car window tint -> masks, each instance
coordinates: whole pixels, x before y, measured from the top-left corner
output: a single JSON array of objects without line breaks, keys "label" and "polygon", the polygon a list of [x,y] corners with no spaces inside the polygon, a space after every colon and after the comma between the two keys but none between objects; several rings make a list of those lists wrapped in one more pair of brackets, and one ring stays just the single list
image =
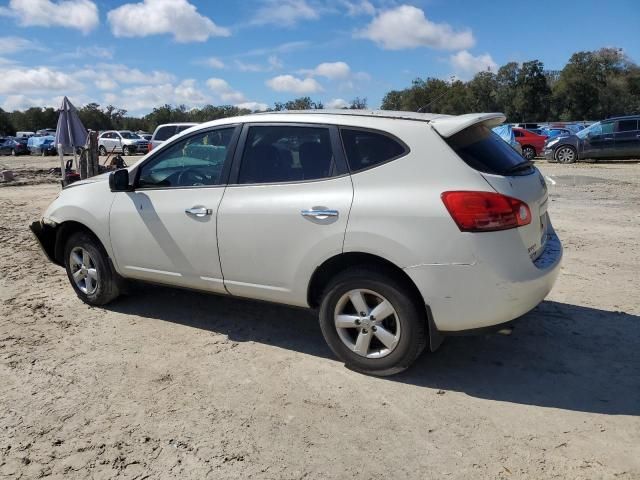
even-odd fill
[{"label": "car window tint", "polygon": [[176,127],[174,126],[164,126],[159,128],[155,135],[154,140],[160,141],[164,141],[171,137],[175,134]]},{"label": "car window tint", "polygon": [[176,127],[176,131],[175,132],[176,134],[181,132],[189,128],[191,128],[192,125],[180,125]]},{"label": "car window tint", "polygon": [[286,182],[321,179],[335,175],[335,162],[328,128],[288,126],[251,126],[248,131],[241,163],[238,183],[244,184],[251,183],[263,183]]},{"label": "car window tint", "polygon": [[[445,140],[449,145],[467,165],[481,172],[505,175],[513,167],[525,161],[521,155],[489,128],[481,124],[467,128]],[[522,175],[532,172],[524,169],[516,173]]]},{"label": "car window tint", "polygon": [[164,187],[185,187],[215,185],[220,184],[223,165],[227,155],[227,150],[233,134],[234,128],[225,128],[197,134],[181,140],[175,143],[159,153],[151,160],[142,166],[139,177],[138,184],[139,188]]},{"label": "car window tint", "polygon": [[348,162],[351,172],[356,172],[396,158],[402,155],[406,152],[406,148],[400,143],[389,136],[379,133],[370,131],[350,129],[341,129],[341,135]]},{"label": "car window tint", "polygon": [[638,129],[638,121],[636,120],[621,120],[617,122],[617,131],[620,132],[630,131],[634,131]]}]

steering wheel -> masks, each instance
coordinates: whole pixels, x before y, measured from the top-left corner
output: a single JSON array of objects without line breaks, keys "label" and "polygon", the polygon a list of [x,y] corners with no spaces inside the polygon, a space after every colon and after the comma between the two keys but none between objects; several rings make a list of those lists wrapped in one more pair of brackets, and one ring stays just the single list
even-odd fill
[{"label": "steering wheel", "polygon": [[196,168],[188,168],[181,171],[178,177],[178,185],[183,186],[202,186],[206,184],[206,177],[201,171]]}]

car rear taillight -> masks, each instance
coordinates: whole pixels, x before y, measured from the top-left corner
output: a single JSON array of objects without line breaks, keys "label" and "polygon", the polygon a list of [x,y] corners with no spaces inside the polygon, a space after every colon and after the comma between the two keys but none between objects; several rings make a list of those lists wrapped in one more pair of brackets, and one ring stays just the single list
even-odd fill
[{"label": "car rear taillight", "polygon": [[150,141],[147,145],[147,150],[149,153],[152,149],[152,144]]},{"label": "car rear taillight", "polygon": [[497,193],[476,191],[451,191],[442,193],[441,197],[447,209],[461,231],[466,232],[482,232],[504,230],[526,225],[531,222],[531,213],[527,204],[520,200]]}]

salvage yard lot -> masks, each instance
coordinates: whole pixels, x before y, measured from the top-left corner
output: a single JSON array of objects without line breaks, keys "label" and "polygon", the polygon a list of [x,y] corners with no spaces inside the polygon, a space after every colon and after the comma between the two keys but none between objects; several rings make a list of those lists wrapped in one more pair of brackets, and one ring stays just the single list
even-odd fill
[{"label": "salvage yard lot", "polygon": [[46,263],[27,228],[60,190],[45,171],[58,163],[55,159],[1,157],[0,167],[15,170],[19,186],[0,185],[0,477],[131,478],[355,478],[640,478],[640,163],[562,165],[538,163],[549,183],[551,218],[566,250],[561,274],[547,301],[518,321],[512,336],[450,337],[435,354],[425,353],[409,371],[383,380],[347,371],[327,350],[315,317],[305,310],[144,285],[106,308],[92,308],[78,301],[62,270]]}]

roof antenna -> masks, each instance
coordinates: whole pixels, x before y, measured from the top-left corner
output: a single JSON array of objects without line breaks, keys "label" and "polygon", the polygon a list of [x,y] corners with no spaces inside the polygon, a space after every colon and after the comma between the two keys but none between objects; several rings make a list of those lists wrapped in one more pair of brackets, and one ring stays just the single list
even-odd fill
[{"label": "roof antenna", "polygon": [[[450,92],[446,91],[439,96],[429,102],[418,109],[416,113],[424,113],[424,110],[427,108],[432,104]],[[451,84],[455,80],[455,76],[451,74],[450,78],[450,82]]]}]

